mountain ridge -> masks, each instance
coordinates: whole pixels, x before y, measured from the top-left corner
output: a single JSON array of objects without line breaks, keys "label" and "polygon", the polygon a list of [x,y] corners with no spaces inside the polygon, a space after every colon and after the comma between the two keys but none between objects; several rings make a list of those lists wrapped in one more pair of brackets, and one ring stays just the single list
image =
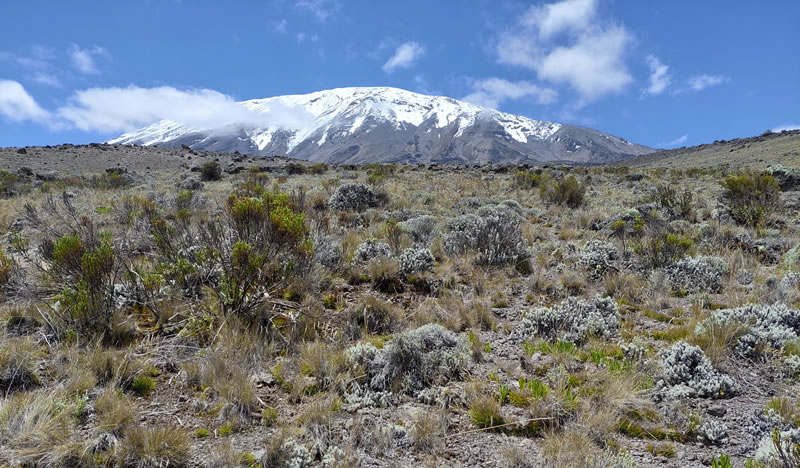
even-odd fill
[{"label": "mountain ridge", "polygon": [[608,163],[653,152],[650,148],[595,130],[577,126],[528,118],[442,96],[430,96],[390,87],[353,87],[243,101],[241,105],[256,115],[268,115],[272,111],[291,112],[296,119],[291,125],[234,123],[224,127],[208,129],[193,128],[174,122],[162,121],[108,141],[114,144],[135,144],[174,147],[185,145],[195,149],[241,153],[259,156],[279,155],[318,162],[335,163],[392,162],[425,163],[434,162],[471,164],[569,161],[579,163]]}]

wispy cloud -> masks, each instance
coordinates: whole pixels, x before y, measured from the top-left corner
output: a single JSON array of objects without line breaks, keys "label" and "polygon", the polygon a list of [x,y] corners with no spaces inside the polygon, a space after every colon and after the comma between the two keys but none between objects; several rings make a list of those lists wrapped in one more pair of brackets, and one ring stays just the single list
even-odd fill
[{"label": "wispy cloud", "polygon": [[36,72],[33,77],[33,81],[43,85],[58,88],[62,87],[62,83],[57,76],[51,74],[40,72]]},{"label": "wispy cloud", "polygon": [[534,71],[539,79],[568,85],[579,94],[578,107],[607,95],[620,92],[633,80],[627,69],[624,59],[629,45],[632,41],[632,34],[622,26],[600,17],[597,12],[597,0],[565,0],[541,6],[536,5],[529,7],[515,26],[500,34],[495,49],[500,63],[518,66]]},{"label": "wispy cloud", "polygon": [[328,21],[335,17],[336,14],[341,7],[339,0],[295,0],[295,7],[301,10],[312,14],[316,20],[323,23]]},{"label": "wispy cloud", "polygon": [[647,55],[646,61],[650,69],[649,86],[643,91],[647,94],[654,95],[658,95],[665,91],[668,86],[670,85],[671,79],[669,72],[669,67],[661,62],[658,58],[652,55]]},{"label": "wispy cloud", "polygon": [[788,130],[800,130],[800,125],[796,124],[788,123],[784,123],[772,129],[772,131],[777,133]]},{"label": "wispy cloud", "polygon": [[95,45],[90,48],[84,49],[76,44],[71,44],[68,50],[68,53],[73,66],[78,72],[85,74],[99,74],[100,71],[95,62],[95,58],[98,57],[110,58],[110,55],[105,48]]},{"label": "wispy cloud", "polygon": [[279,21],[273,21],[272,24],[273,28],[273,32],[281,34],[285,34],[288,30],[288,21],[284,18]]},{"label": "wispy cloud", "polygon": [[33,97],[29,94],[19,82],[11,80],[0,80],[0,116],[15,122],[30,121],[44,123],[50,119],[50,113],[40,107]]},{"label": "wispy cloud", "polygon": [[385,73],[390,73],[399,68],[409,68],[420,58],[425,55],[425,49],[421,44],[411,41],[402,44],[397,48],[393,56],[385,62],[382,68]]},{"label": "wispy cloud", "polygon": [[716,86],[725,82],[728,81],[729,78],[723,75],[719,75],[701,74],[689,78],[688,83],[689,88],[694,91],[700,91],[706,88]]},{"label": "wispy cloud", "polygon": [[685,134],[671,141],[667,142],[657,143],[655,147],[664,148],[669,148],[678,146],[684,144],[688,139],[688,134]]},{"label": "wispy cloud", "polygon": [[473,92],[461,99],[479,105],[497,109],[503,101],[514,100],[526,97],[533,97],[541,104],[549,104],[555,101],[557,97],[557,93],[554,89],[540,87],[533,83],[526,81],[521,81],[513,82],[503,79],[495,77],[473,83]]}]

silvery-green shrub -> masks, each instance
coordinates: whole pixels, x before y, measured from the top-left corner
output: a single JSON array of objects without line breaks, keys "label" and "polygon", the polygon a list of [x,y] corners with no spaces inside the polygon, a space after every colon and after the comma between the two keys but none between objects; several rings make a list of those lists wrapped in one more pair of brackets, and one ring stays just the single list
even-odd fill
[{"label": "silvery-green shrub", "polygon": [[361,211],[367,208],[375,207],[379,205],[379,199],[376,193],[371,189],[365,185],[357,183],[344,184],[338,187],[328,201],[329,208],[333,210],[344,211]]},{"label": "silvery-green shrub", "polygon": [[360,344],[349,349],[347,353],[348,361],[351,365],[361,367],[368,377],[370,389],[376,391],[398,389],[402,392],[414,394],[434,384],[443,383],[453,378],[460,377],[466,371],[471,359],[470,347],[467,341],[437,324],[427,324],[416,329],[408,330],[398,334],[381,350],[369,344]]},{"label": "silvery-green shrub", "polygon": [[668,399],[675,399],[689,397],[719,398],[731,394],[733,390],[733,380],[728,376],[720,373],[714,369],[711,363],[700,348],[689,344],[683,341],[678,341],[669,348],[663,351],[660,356],[660,360],[663,371],[662,378],[656,385],[662,390],[662,396]]},{"label": "silvery-green shrub", "polygon": [[386,243],[377,241],[376,239],[370,238],[360,243],[354,251],[353,262],[359,264],[367,263],[374,259],[391,256],[391,247]]},{"label": "silvery-green shrub", "polygon": [[400,258],[401,271],[406,275],[419,274],[431,270],[435,260],[429,248],[415,248],[411,247],[404,250],[401,255]]},{"label": "silvery-green shrub", "polygon": [[511,334],[521,341],[530,340],[538,337],[549,340],[563,340],[578,343],[584,342],[589,336],[602,337],[612,337],[616,335],[619,327],[619,310],[615,301],[611,298],[598,296],[591,300],[584,300],[572,297],[567,299],[554,308],[536,307],[529,310]]}]

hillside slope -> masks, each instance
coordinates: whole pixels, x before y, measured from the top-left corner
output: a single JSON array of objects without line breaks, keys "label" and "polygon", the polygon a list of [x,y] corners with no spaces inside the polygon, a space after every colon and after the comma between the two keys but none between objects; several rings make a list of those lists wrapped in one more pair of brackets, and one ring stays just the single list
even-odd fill
[{"label": "hillside slope", "polygon": [[622,164],[632,167],[653,168],[663,167],[668,168],[706,167],[724,166],[732,168],[750,167],[755,168],[765,168],[766,166],[780,164],[785,166],[800,167],[800,129],[778,133],[767,133],[756,137],[742,138],[689,147],[660,151],[626,160]]}]

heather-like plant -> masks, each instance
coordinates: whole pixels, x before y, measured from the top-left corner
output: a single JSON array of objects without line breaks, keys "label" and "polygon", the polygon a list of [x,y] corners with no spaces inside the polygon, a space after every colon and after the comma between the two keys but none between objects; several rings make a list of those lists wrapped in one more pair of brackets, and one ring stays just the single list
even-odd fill
[{"label": "heather-like plant", "polygon": [[408,248],[403,251],[400,258],[400,266],[403,274],[408,275],[423,273],[432,269],[435,260],[429,248]]},{"label": "heather-like plant", "polygon": [[428,245],[436,234],[437,230],[437,226],[436,217],[429,215],[421,215],[396,224],[402,231],[410,235],[413,239],[415,244]]},{"label": "heather-like plant", "polygon": [[459,255],[473,250],[477,251],[479,263],[487,265],[503,265],[508,264],[519,265],[528,260],[529,254],[527,243],[522,236],[519,216],[511,207],[502,204],[482,206],[476,214],[463,215],[448,221],[448,227],[450,232],[445,240],[445,250],[451,255]]},{"label": "heather-like plant", "polygon": [[354,183],[340,185],[329,199],[328,203],[329,209],[341,211],[362,211],[367,208],[379,206],[379,198],[375,192],[370,188],[362,184]]},{"label": "heather-like plant", "polygon": [[684,258],[669,266],[665,270],[666,278],[673,289],[685,292],[699,292],[720,293],[723,288],[722,277],[728,273],[727,265],[719,257],[695,257],[693,258]]},{"label": "heather-like plant", "polygon": [[743,354],[749,354],[754,351],[754,345],[762,343],[779,350],[785,343],[800,339],[800,310],[790,308],[784,304],[779,303],[775,304],[750,304],[739,308],[715,310],[710,318],[698,325],[695,330],[696,334],[701,334],[713,325],[732,323],[744,326],[747,332],[739,338],[738,351]]},{"label": "heather-like plant", "polygon": [[593,239],[586,244],[578,258],[578,264],[587,270],[595,278],[600,277],[608,271],[616,269],[614,264],[619,256],[616,248],[613,244],[596,239]]},{"label": "heather-like plant", "polygon": [[548,340],[557,340],[581,343],[591,336],[600,337],[610,337],[615,336],[619,327],[619,311],[616,303],[612,298],[598,296],[592,300],[587,301],[571,297],[554,308],[538,307],[530,309],[512,332],[512,336],[523,341],[530,341],[536,338],[542,338]]},{"label": "heather-like plant", "polygon": [[391,247],[386,243],[377,241],[376,239],[370,238],[360,243],[355,249],[353,257],[353,263],[359,264],[363,264],[382,257],[387,257],[391,256]]},{"label": "heather-like plant", "polygon": [[669,399],[687,397],[718,398],[730,395],[733,390],[733,382],[731,378],[715,370],[711,363],[699,347],[690,345],[683,341],[679,341],[661,353],[660,358],[663,371],[662,378],[656,385],[663,390],[663,396]]},{"label": "heather-like plant", "polygon": [[376,391],[390,390],[411,393],[416,393],[434,384],[443,383],[453,378],[460,377],[466,371],[471,359],[470,346],[466,339],[461,338],[437,324],[429,324],[412,330],[408,330],[398,334],[381,350],[369,344],[360,344],[348,350],[348,362],[352,365],[362,367],[367,375],[370,388]]}]

